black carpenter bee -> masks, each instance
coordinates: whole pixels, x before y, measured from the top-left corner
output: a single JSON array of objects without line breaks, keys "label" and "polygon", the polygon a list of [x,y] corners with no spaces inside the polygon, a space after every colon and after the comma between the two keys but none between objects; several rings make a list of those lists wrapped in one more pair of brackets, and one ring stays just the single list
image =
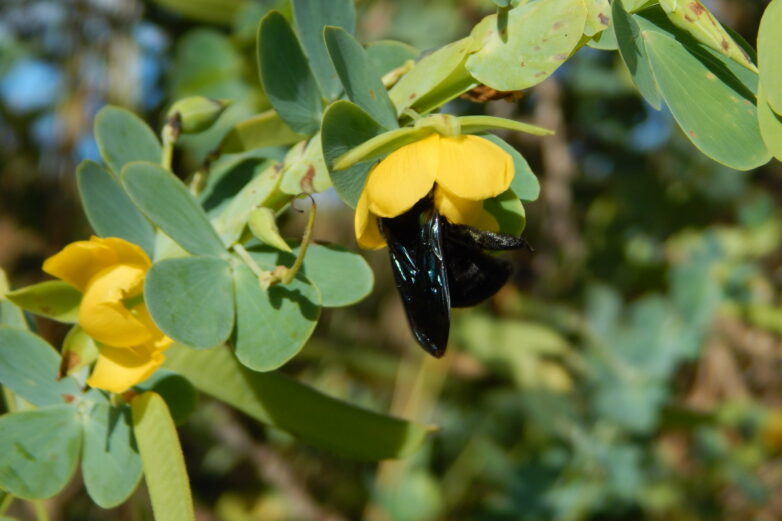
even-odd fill
[{"label": "black carpenter bee", "polygon": [[438,358],[445,354],[449,333],[451,308],[473,306],[492,296],[505,284],[512,272],[512,265],[507,261],[487,254],[484,250],[506,250],[530,248],[525,239],[507,234],[490,232],[463,225],[452,224],[436,211],[429,197],[420,201],[412,209],[397,217],[379,219],[380,228],[387,241],[395,282],[402,299],[410,326],[417,341],[427,352]]}]

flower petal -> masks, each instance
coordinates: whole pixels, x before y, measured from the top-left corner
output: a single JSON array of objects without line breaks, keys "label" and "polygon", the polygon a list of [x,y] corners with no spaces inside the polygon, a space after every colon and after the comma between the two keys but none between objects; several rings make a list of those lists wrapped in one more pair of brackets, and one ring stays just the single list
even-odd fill
[{"label": "flower petal", "polygon": [[450,193],[459,197],[477,201],[496,196],[508,189],[514,174],[512,157],[495,144],[478,136],[464,135],[453,137],[443,137],[440,141],[440,158],[436,182]]},{"label": "flower petal", "polygon": [[430,191],[434,183],[439,161],[439,134],[432,134],[424,139],[404,146],[391,153],[370,172],[364,191],[368,194],[368,203],[369,211],[380,217],[397,217],[411,208]]},{"label": "flower petal", "polygon": [[117,348],[103,345],[99,346],[99,354],[97,362],[87,382],[89,386],[117,393],[123,392],[132,386],[145,380],[161,366],[165,358],[161,351],[148,344],[129,348]]},{"label": "flower petal", "polygon": [[163,351],[172,345],[174,341],[163,333],[154,322],[145,304],[143,302],[133,307],[133,311],[138,319],[152,332],[153,338],[150,342],[157,349]]},{"label": "flower petal", "polygon": [[138,265],[146,271],[151,265],[150,259],[142,249],[134,244],[119,238],[101,238],[93,236],[89,241],[78,241],[70,244],[44,262],[43,271],[66,282],[83,291],[92,277],[96,274],[109,266],[122,263]]},{"label": "flower petal", "polygon": [[92,278],[85,289],[79,312],[79,323],[88,335],[98,341],[116,347],[130,347],[150,341],[157,336],[158,329],[152,330],[131,310],[126,307],[122,300],[137,296],[142,293],[145,270],[135,265],[115,265],[104,269]]},{"label": "flower petal", "polygon": [[355,233],[357,241],[360,247],[366,249],[379,249],[386,246],[386,242],[379,229],[376,216],[371,213],[368,208],[368,201],[367,190],[363,191],[356,208],[354,220]]},{"label": "flower petal", "polygon": [[499,232],[499,225],[495,217],[485,210],[483,206],[483,201],[475,201],[458,197],[450,193],[441,187],[437,186],[434,193],[434,204],[440,214],[446,217],[450,223],[468,225],[483,230],[495,232]]}]

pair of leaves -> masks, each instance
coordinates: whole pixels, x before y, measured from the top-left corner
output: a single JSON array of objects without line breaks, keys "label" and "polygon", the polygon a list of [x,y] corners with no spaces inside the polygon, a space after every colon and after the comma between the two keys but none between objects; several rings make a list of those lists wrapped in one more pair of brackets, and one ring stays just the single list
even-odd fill
[{"label": "pair of leaves", "polygon": [[761,140],[754,94],[757,90],[757,74],[719,52],[697,41],[688,33],[672,24],[659,6],[629,15],[623,8],[621,1],[613,2],[613,21],[621,55],[637,87],[646,100],[657,109],[663,99],[687,137],[706,155],[728,166],[741,170],[748,170],[766,163],[771,156]]},{"label": "pair of leaves", "polygon": [[141,463],[132,441],[128,407],[110,407],[105,395],[95,390],[83,395],[75,380],[69,377],[57,380],[60,358],[53,348],[30,332],[0,326],[0,383],[38,408],[7,414],[0,418],[0,452],[4,455],[0,462],[0,487],[20,497],[31,499],[51,497],[65,486],[75,471],[81,454],[82,475],[89,494],[98,505],[108,508],[123,502],[135,488],[141,476]]}]

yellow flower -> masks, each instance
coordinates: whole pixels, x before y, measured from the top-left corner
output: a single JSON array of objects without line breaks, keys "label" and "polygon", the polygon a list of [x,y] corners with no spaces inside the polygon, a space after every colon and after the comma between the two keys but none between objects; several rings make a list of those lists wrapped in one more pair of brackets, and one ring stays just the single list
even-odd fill
[{"label": "yellow flower", "polygon": [[89,241],[78,241],[70,244],[44,262],[43,270],[81,290],[83,294],[79,311],[79,326],[99,344],[99,357],[87,382],[90,386],[118,393],[146,379],[162,364],[164,358],[163,351],[174,342],[162,333],[153,322],[141,298],[145,276],[152,263],[144,251],[136,245],[119,238],[100,238],[92,236]]},{"label": "yellow flower", "polygon": [[396,217],[406,212],[433,190],[433,202],[437,211],[452,223],[468,225],[490,231],[498,231],[499,227],[495,218],[483,208],[483,200],[499,195],[508,189],[514,174],[512,158],[497,145],[481,137],[470,135],[446,136],[435,133],[426,138],[399,148],[377,164],[370,173],[356,208],[355,219],[355,234],[360,247],[371,249],[383,248],[386,244],[377,224],[377,217],[389,218]]}]

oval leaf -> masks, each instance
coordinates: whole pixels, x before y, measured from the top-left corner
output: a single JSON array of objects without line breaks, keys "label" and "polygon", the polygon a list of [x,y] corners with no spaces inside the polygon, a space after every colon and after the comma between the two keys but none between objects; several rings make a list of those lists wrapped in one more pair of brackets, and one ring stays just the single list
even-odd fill
[{"label": "oval leaf", "polygon": [[367,176],[374,163],[373,161],[363,161],[343,170],[334,171],[334,163],[338,158],[359,145],[383,132],[383,127],[361,108],[353,103],[345,100],[340,100],[329,106],[324,114],[321,135],[321,139],[325,161],[330,173],[332,182],[337,193],[344,202],[351,207],[355,208]]},{"label": "oval leaf", "polygon": [[133,428],[136,438],[155,519],[169,521],[195,521],[195,517],[189,483],[182,451],[175,426],[164,400],[154,392],[145,392],[134,399],[132,403]]},{"label": "oval leaf", "polygon": [[261,81],[269,100],[282,119],[297,133],[308,135],[312,134],[318,130],[322,108],[320,93],[318,86],[296,36],[283,15],[273,10],[260,21],[258,33],[258,58]]},{"label": "oval leaf", "polygon": [[349,99],[362,108],[379,123],[388,129],[393,129],[398,127],[395,108],[389,97],[376,69],[372,66],[362,46],[347,32],[343,29],[338,27],[327,27],[324,32],[324,36],[329,55]]},{"label": "oval leaf", "polygon": [[777,114],[782,114],[782,50],[779,43],[782,32],[782,0],[772,0],[767,6],[760,23],[758,35],[758,60],[760,75],[760,81],[766,94],[768,103]]},{"label": "oval leaf", "polygon": [[75,380],[69,377],[58,380],[58,373],[61,359],[55,350],[41,338],[27,331],[0,326],[0,383],[29,402],[40,407],[72,401],[74,397],[80,395],[81,391]]},{"label": "oval leaf", "polygon": [[390,40],[383,40],[369,43],[365,50],[370,63],[381,77],[397,68],[401,67],[410,60],[415,60],[420,53],[418,49],[402,42]]},{"label": "oval leaf", "polygon": [[223,244],[208,220],[202,208],[180,180],[170,172],[154,163],[137,162],[127,165],[122,174],[122,182],[136,206],[153,222],[184,249],[193,254],[199,254],[219,256],[226,253]]},{"label": "oval leaf", "polygon": [[117,178],[101,166],[89,160],[80,162],[76,172],[77,185],[84,210],[90,224],[97,234],[102,237],[118,237],[123,238],[142,247],[151,257],[153,253],[155,234],[153,227],[139,211],[123,188]]},{"label": "oval leaf", "polygon": [[273,109],[256,115],[237,124],[227,133],[219,147],[221,152],[229,154],[241,152],[258,148],[290,145],[307,138],[305,136],[295,132],[282,120],[277,112]]},{"label": "oval leaf", "polygon": [[292,0],[293,12],[298,32],[301,38],[303,48],[322,93],[328,99],[334,99],[340,94],[342,87],[327,51],[323,36],[325,26],[332,26],[339,27],[351,34],[355,32],[356,14],[353,0],[330,0],[326,2],[319,0]]},{"label": "oval leaf", "polygon": [[209,257],[184,257],[186,258],[169,259],[156,263],[147,274],[145,282],[144,298],[152,318],[164,333],[176,341],[195,348],[211,348],[226,341],[233,329],[234,313],[231,268],[225,260]]},{"label": "oval leaf", "polygon": [[655,109],[660,110],[661,106],[661,98],[658,87],[650,66],[645,42],[641,36],[641,30],[635,18],[626,12],[621,1],[613,1],[612,6],[612,12],[613,22],[618,48],[623,61],[629,72],[634,83],[645,100]]},{"label": "oval leaf", "polygon": [[82,293],[71,285],[59,280],[51,280],[32,285],[7,293],[6,297],[12,302],[21,308],[36,314],[47,317],[60,322],[69,323],[74,323],[78,321],[79,306],[81,301]]},{"label": "oval leaf", "polygon": [[174,346],[167,353],[166,366],[188,378],[198,389],[223,401],[262,422],[290,433],[310,443],[356,459],[373,461],[406,456],[418,449],[426,436],[427,428],[421,425],[367,410],[333,398],[277,372],[257,373],[244,368],[226,347],[207,351],[191,351]]},{"label": "oval leaf", "polygon": [[96,504],[103,508],[111,508],[124,502],[136,488],[142,476],[142,466],[132,433],[130,407],[126,405],[111,407],[106,399],[95,401],[84,423],[84,446],[82,456],[82,474],[87,492]]},{"label": "oval leaf", "polygon": [[[323,307],[339,307],[353,304],[365,298],[371,291],[374,281],[373,273],[365,258],[337,244],[309,244],[301,269],[306,276],[320,291]],[[299,250],[298,245],[288,254],[263,246],[253,248],[250,253],[261,266],[292,265]]]},{"label": "oval leaf", "polygon": [[76,469],[82,438],[82,429],[77,417],[77,408],[72,405],[60,405],[45,408],[23,411],[0,416],[0,487],[19,497],[26,499],[42,499],[51,497],[63,489],[70,479]]},{"label": "oval leaf", "polygon": [[532,2],[484,19],[473,31],[473,37],[481,43],[481,48],[467,59],[466,68],[478,81],[498,90],[521,90],[540,83],[557,69],[570,55],[579,43],[584,30],[587,12],[583,0],[549,0],[544,2]]},{"label": "oval leaf", "polygon": [[155,134],[144,121],[129,111],[119,107],[109,105],[102,108],[95,117],[94,124],[94,134],[102,158],[113,172],[118,175],[126,164],[133,161],[147,161],[155,163],[160,162],[162,154],[161,146]]},{"label": "oval leaf", "polygon": [[288,285],[274,285],[265,290],[261,287],[257,276],[245,266],[239,264],[234,271],[234,286],[237,316],[235,342],[236,356],[245,366],[257,371],[269,371],[280,367],[298,353],[314,331],[320,312],[320,296],[317,289],[298,276]]},{"label": "oval leaf", "polygon": [[[660,91],[676,120],[687,136],[704,154],[721,163],[739,170],[749,170],[765,163],[771,158],[763,143],[759,130],[756,107],[748,89],[736,85],[735,80],[722,77],[722,71],[716,68],[712,70],[704,64],[704,60],[728,60],[724,56],[708,48],[688,49],[676,40],[661,33],[653,31],[643,31],[651,66]],[[692,52],[705,53],[704,59],[700,59]]]}]

